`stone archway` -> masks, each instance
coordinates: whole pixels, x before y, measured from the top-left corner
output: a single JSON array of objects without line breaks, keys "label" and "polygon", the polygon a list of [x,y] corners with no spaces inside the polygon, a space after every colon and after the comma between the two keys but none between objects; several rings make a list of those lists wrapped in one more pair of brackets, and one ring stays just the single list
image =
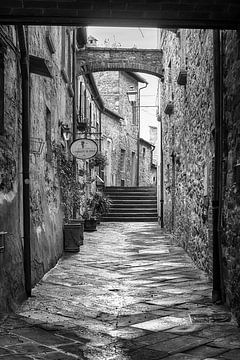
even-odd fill
[{"label": "stone archway", "polygon": [[118,48],[102,48],[96,47],[97,48],[87,47],[86,49],[77,51],[77,75],[103,71],[126,71],[147,73],[163,79],[162,53],[163,54],[161,50],[152,49]]}]

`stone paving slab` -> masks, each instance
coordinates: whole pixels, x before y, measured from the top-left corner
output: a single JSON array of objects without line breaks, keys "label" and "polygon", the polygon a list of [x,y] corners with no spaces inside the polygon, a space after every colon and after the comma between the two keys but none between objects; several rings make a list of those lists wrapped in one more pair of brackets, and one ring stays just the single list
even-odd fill
[{"label": "stone paving slab", "polygon": [[0,360],[39,360],[43,359],[56,360],[157,360],[161,359],[172,360],[240,360],[240,331],[231,315],[224,306],[216,306],[211,303],[211,283],[204,273],[197,269],[185,252],[173,242],[172,238],[163,232],[157,223],[141,223],[105,223],[97,227],[98,231],[85,234],[84,244],[79,253],[65,254],[54,268],[48,272],[33,290],[33,296],[23,303],[14,314],[0,314]]}]

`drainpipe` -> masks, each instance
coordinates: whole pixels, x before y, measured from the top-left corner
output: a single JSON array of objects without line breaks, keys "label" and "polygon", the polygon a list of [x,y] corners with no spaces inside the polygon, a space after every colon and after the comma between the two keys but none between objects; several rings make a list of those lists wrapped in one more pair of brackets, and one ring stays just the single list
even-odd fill
[{"label": "drainpipe", "polygon": [[[74,28],[73,32],[73,36],[72,55],[72,82],[73,94],[74,94],[72,102],[72,117],[73,125],[72,123],[73,135],[73,142],[76,138],[77,115],[76,111],[77,105],[77,99],[76,72],[76,31]],[[75,156],[73,159],[73,164],[75,171],[75,178],[77,182],[77,164]],[[77,213],[77,211],[76,206],[73,206],[73,219],[76,219]]]},{"label": "drainpipe", "polygon": [[162,133],[163,129],[162,122],[162,118],[160,121],[160,222],[161,228],[164,228],[163,210],[164,206],[164,185],[163,183],[164,179],[163,170],[164,172],[163,165],[163,137]]},{"label": "drainpipe", "polygon": [[[99,115],[99,150],[100,154],[102,150],[102,139],[101,134],[102,136],[102,113],[100,110]],[[100,165],[99,167],[99,177],[103,178],[102,177],[102,169]]]},{"label": "drainpipe", "polygon": [[214,82],[215,104],[215,161],[214,168],[213,191],[213,198],[212,202],[213,214],[213,281],[212,300],[214,303],[223,301],[223,286],[221,264],[221,243],[220,239],[221,231],[221,200],[222,194],[221,190],[222,184],[221,185],[222,173],[222,125],[223,115],[222,111],[223,107],[223,101],[222,97],[223,91],[222,76],[222,52],[221,35],[219,30],[213,30],[214,52]]},{"label": "drainpipe", "polygon": [[74,28],[73,33],[73,46],[72,57],[73,55],[72,64],[73,64],[72,69],[72,84],[74,96],[73,97],[73,111],[72,115],[73,119],[73,140],[77,139],[76,138],[76,134],[77,116],[76,110],[77,108],[77,97],[76,74],[76,31]]},{"label": "drainpipe", "polygon": [[137,144],[137,187],[139,187],[140,173],[140,108],[140,91],[145,88],[147,87],[148,83],[145,83],[145,85],[143,87],[139,88],[138,93],[138,127]]},{"label": "drainpipe", "polygon": [[22,83],[22,171],[23,193],[23,224],[24,246],[24,264],[25,286],[25,290],[28,297],[32,296],[31,295],[31,257],[30,234],[30,190],[29,167],[30,139],[30,105],[29,64],[29,57],[27,39],[24,26],[18,25],[17,27],[21,57],[20,60]]}]

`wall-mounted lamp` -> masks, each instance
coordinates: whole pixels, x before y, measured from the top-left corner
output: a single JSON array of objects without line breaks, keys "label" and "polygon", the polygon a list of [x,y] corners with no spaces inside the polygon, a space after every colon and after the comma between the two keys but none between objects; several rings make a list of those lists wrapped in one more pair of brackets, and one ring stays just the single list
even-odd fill
[{"label": "wall-mounted lamp", "polygon": [[69,141],[71,136],[71,132],[68,124],[65,124],[61,122],[59,122],[59,126],[61,126],[61,135],[65,141]]},{"label": "wall-mounted lamp", "polygon": [[130,88],[131,89],[126,92],[128,97],[129,102],[133,105],[133,104],[137,102],[138,95],[138,91],[136,90],[131,86]]}]

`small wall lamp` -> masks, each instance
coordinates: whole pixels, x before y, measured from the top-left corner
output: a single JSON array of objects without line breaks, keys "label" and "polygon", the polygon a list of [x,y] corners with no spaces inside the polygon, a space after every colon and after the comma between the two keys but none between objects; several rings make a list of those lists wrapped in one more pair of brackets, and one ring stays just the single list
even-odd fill
[{"label": "small wall lamp", "polygon": [[136,103],[137,102],[137,98],[138,92],[139,91],[135,90],[131,85],[130,90],[129,89],[126,93],[128,97],[129,102],[133,105],[133,103]]},{"label": "small wall lamp", "polygon": [[61,122],[59,122],[59,126],[61,126],[61,135],[65,141],[69,141],[71,136],[71,132],[68,124],[65,124]]}]

